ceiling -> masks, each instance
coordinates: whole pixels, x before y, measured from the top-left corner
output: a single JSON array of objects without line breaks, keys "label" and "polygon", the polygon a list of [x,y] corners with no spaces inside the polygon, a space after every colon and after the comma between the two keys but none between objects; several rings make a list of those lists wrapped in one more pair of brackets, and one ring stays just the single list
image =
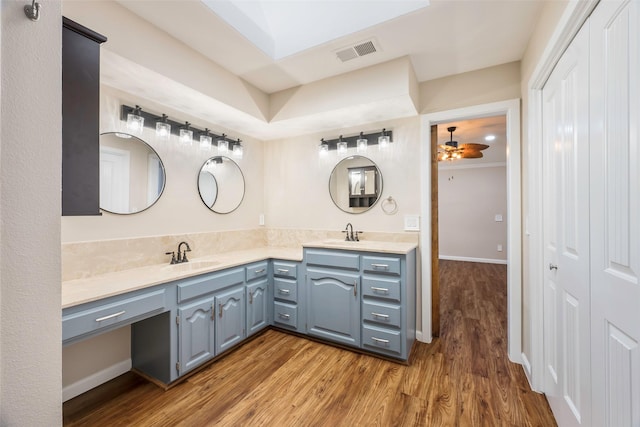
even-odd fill
[{"label": "ceiling", "polygon": [[[506,130],[506,115],[458,121],[453,122],[438,124],[438,145],[443,144],[451,139],[451,135],[446,128],[454,126],[457,127],[453,134],[453,140],[458,141],[459,145],[467,143],[476,143],[489,145],[489,148],[482,151],[484,157],[477,159],[460,159],[449,162],[439,162],[440,167],[457,166],[468,164],[483,163],[502,163],[506,162],[507,145]],[[494,141],[486,141],[485,137],[489,135],[495,136]]]},{"label": "ceiling", "polygon": [[[271,22],[296,21],[293,11],[302,11],[312,15],[318,27],[333,26],[333,22],[324,22],[319,18],[332,16],[316,12],[319,5],[343,3],[351,7],[335,13],[353,21],[353,28],[357,28],[356,17],[378,3],[388,10],[399,9],[397,17],[325,42],[311,42],[316,45],[288,55],[289,50],[268,54],[269,48],[259,48],[200,1],[169,0],[157,1],[117,0],[126,8],[268,94],[406,56],[410,58],[419,82],[519,60],[523,55],[541,9],[544,0],[431,0],[429,6],[417,9],[400,8],[400,4],[425,2],[393,0],[347,0],[343,1],[323,0],[266,0],[279,5],[279,21],[271,15],[275,9],[269,9]],[[343,61],[336,54],[370,41],[376,52]],[[311,24],[298,22],[297,32],[300,36],[319,31]],[[206,0],[217,4],[223,0]]]}]

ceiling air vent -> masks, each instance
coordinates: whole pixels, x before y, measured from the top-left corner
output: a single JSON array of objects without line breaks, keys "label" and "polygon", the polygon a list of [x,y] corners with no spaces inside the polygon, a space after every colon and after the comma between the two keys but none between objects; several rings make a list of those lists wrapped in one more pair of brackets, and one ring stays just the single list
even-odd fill
[{"label": "ceiling air vent", "polygon": [[359,43],[353,46],[347,48],[341,49],[335,52],[337,57],[341,62],[345,62],[359,57],[377,52],[376,46],[373,40],[368,41]]}]

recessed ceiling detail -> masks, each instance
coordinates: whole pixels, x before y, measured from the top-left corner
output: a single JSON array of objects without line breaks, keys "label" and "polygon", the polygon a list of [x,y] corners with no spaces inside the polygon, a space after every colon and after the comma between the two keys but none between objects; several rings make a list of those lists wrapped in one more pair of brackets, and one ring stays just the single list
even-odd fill
[{"label": "recessed ceiling detail", "polygon": [[363,0],[330,1],[322,0],[202,0],[200,1],[257,47],[274,60],[278,60],[393,19],[429,6],[429,0],[381,0],[375,1]]}]

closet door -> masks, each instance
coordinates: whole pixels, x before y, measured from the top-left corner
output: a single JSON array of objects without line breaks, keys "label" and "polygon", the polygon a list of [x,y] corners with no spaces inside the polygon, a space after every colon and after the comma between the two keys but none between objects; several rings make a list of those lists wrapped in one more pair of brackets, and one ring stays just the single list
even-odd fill
[{"label": "closet door", "polygon": [[592,314],[591,333],[592,344],[593,426],[640,426],[640,300],[640,85],[640,1],[600,1],[591,18],[591,182],[591,239]]},{"label": "closet door", "polygon": [[589,26],[587,22],[580,31],[558,63],[543,90],[543,109],[544,133],[543,137],[544,209],[544,242],[545,248],[544,303],[545,392],[559,426],[590,425],[590,347],[589,231]]}]

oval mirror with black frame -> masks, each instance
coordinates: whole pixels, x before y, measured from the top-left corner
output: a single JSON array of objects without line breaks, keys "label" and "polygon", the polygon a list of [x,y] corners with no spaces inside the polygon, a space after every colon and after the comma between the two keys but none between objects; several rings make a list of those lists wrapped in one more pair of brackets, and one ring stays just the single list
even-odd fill
[{"label": "oval mirror with black frame", "polygon": [[342,160],[336,165],[331,174],[329,182],[329,191],[334,204],[343,211],[348,213],[357,214],[365,212],[373,207],[379,199],[383,188],[382,174],[376,164],[367,157],[359,156],[351,156]]},{"label": "oval mirror with black frame", "polygon": [[239,207],[244,197],[245,191],[245,182],[244,177],[240,168],[234,161],[227,157],[223,156],[217,156],[208,159],[200,169],[198,177],[198,188],[201,199],[206,206],[212,211],[221,214],[226,214],[234,211]]},{"label": "oval mirror with black frame", "polygon": [[100,135],[100,208],[106,212],[123,215],[139,213],[149,208],[156,203],[164,191],[166,180],[165,169],[163,163],[155,150],[142,139],[125,133],[115,132],[108,132]]}]

